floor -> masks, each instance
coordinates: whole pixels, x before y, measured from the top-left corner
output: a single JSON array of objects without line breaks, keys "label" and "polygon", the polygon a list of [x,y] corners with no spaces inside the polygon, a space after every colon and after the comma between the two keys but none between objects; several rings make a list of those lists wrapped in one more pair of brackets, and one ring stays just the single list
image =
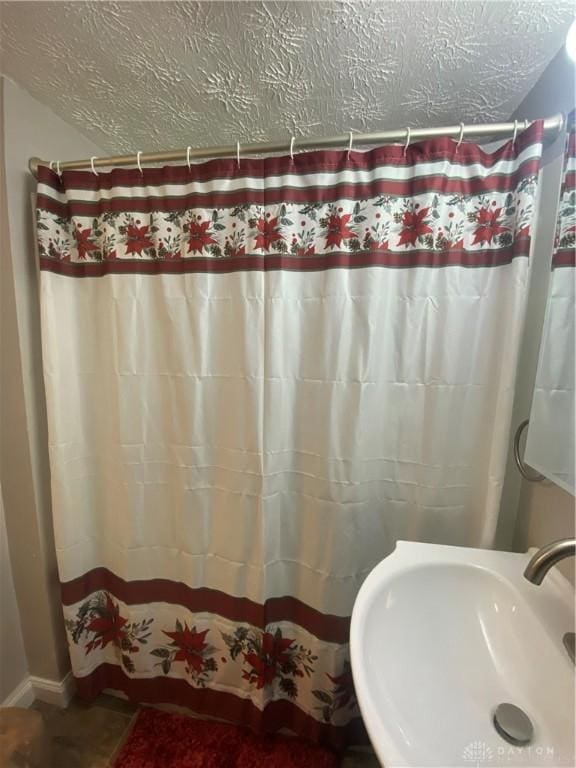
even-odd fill
[{"label": "floor", "polygon": [[[38,701],[34,701],[33,708],[41,712],[45,720],[51,751],[51,768],[108,768],[121,747],[137,711],[137,707],[113,696],[102,695],[89,705],[75,698],[66,709],[62,710],[55,706]],[[340,768],[379,768],[379,764],[372,752],[363,749],[347,751]]]},{"label": "floor", "polygon": [[65,710],[36,700],[31,706],[42,713],[46,727],[51,752],[50,757],[50,768],[107,768],[122,744],[137,710],[135,706],[114,697],[102,695],[89,705],[75,698]]}]

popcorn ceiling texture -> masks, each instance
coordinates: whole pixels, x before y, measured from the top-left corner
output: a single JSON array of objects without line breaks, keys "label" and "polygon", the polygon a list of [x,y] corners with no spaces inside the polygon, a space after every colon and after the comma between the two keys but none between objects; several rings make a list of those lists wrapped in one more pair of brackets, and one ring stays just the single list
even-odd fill
[{"label": "popcorn ceiling texture", "polygon": [[507,120],[561,46],[573,15],[573,0],[546,2],[495,0],[412,1],[408,2],[17,2],[1,3],[1,70],[105,150],[123,152],[287,138],[293,135],[318,135],[387,128]]}]

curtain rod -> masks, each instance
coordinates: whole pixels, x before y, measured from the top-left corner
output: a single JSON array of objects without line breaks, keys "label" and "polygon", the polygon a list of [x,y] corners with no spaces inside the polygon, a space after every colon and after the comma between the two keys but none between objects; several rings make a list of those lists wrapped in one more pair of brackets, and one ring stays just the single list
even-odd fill
[{"label": "curtain rod", "polygon": [[[348,133],[327,137],[302,137],[294,138],[290,141],[277,141],[195,148],[187,148],[158,152],[144,152],[122,155],[66,161],[51,161],[59,170],[80,169],[89,169],[113,166],[122,166],[213,158],[232,157],[239,155],[263,154],[301,150],[344,148],[387,143],[410,142],[445,136],[461,139],[467,137],[499,137],[514,136],[518,130],[527,128],[533,121],[524,120],[512,122],[446,126],[426,128],[409,128],[370,133]],[[546,137],[552,140],[560,133],[564,124],[564,117],[561,113],[544,119],[544,132]],[[50,162],[33,156],[29,161],[29,170],[36,177],[39,165],[50,165]]]}]

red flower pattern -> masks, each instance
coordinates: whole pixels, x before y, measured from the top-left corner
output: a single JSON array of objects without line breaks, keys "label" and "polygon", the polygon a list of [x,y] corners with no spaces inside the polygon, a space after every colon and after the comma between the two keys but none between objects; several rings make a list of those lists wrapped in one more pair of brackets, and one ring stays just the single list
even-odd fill
[{"label": "red flower pattern", "polygon": [[[444,195],[436,192],[412,204],[403,196],[383,195],[376,199],[358,200],[348,214],[339,202],[283,203],[262,209],[261,205],[244,204],[233,209],[219,208],[208,211],[150,211],[145,225],[131,213],[104,213],[99,217],[75,218],[72,225],[47,211],[39,210],[39,247],[41,257],[74,262],[111,261],[137,255],[142,258],[163,261],[181,260],[204,253],[211,258],[243,258],[275,252],[298,258],[329,255],[340,249],[354,253],[370,251],[393,255],[416,247],[442,255],[452,251],[470,251],[471,258],[478,248],[508,249],[518,238],[529,238],[536,177],[525,177],[515,193],[510,190],[468,197]],[[572,236],[567,222],[563,232],[564,239]],[[399,234],[390,237],[396,227]]]},{"label": "red flower pattern", "polygon": [[259,653],[252,652],[243,654],[246,662],[253,668],[243,672],[243,678],[256,684],[257,689],[261,689],[266,685],[271,684],[279,672],[279,666],[288,662],[291,658],[288,652],[295,640],[273,635],[265,631],[262,637],[261,648]]},{"label": "red flower pattern", "polygon": [[278,222],[278,217],[267,219],[264,217],[257,219],[256,226],[258,233],[255,240],[255,248],[268,251],[273,243],[283,240]]},{"label": "red flower pattern", "polygon": [[260,633],[243,626],[238,626],[233,634],[222,633],[222,637],[228,647],[232,661],[242,656],[246,668],[242,670],[242,678],[259,690],[274,684],[276,689],[289,698],[294,699],[299,695],[296,680],[313,674],[315,664],[318,658],[311,650],[297,644],[295,639],[283,637],[279,626],[273,633],[266,631]]},{"label": "red flower pattern", "polygon": [[402,216],[402,229],[398,243],[398,245],[410,245],[414,246],[419,238],[427,234],[431,234],[432,230],[426,218],[430,209],[428,207],[415,211],[405,211]]},{"label": "red flower pattern", "polygon": [[502,208],[500,207],[493,210],[483,207],[478,212],[476,220],[477,225],[474,234],[473,245],[480,243],[489,243],[498,235],[507,231],[507,228],[501,224],[500,219]]},{"label": "red flower pattern", "polygon": [[140,645],[146,645],[151,633],[150,629],[153,619],[144,619],[138,622],[130,622],[120,614],[119,606],[115,603],[109,593],[102,591],[94,594],[79,607],[75,620],[66,619],[65,624],[73,643],[78,645],[85,634],[89,638],[85,646],[85,653],[87,654],[97,649],[103,649],[110,645],[114,647],[122,665],[127,672],[135,672],[135,667],[131,655],[140,652]]},{"label": "red flower pattern", "polygon": [[212,224],[211,220],[207,220],[202,222],[198,221],[194,221],[189,224],[188,235],[188,252],[199,253],[207,246],[217,242],[212,235],[213,233],[209,231]]},{"label": "red flower pattern", "polygon": [[86,626],[86,630],[95,634],[96,636],[93,641],[89,644],[86,653],[98,647],[104,648],[111,642],[118,645],[126,638],[126,632],[123,628],[126,624],[128,620],[120,616],[119,606],[113,602],[109,594],[106,594],[105,605],[101,610]]},{"label": "red flower pattern", "polygon": [[151,651],[151,655],[160,660],[154,666],[160,666],[164,674],[169,674],[173,663],[184,662],[186,672],[190,677],[190,681],[201,688],[206,686],[214,673],[218,670],[218,663],[214,656],[216,649],[207,642],[206,638],[210,630],[197,631],[195,626],[189,627],[187,623],[182,624],[177,618],[174,632],[163,630],[164,634],[171,639],[170,645],[158,646]]},{"label": "red flower pattern", "polygon": [[134,224],[128,224],[126,228],[127,241],[126,242],[126,255],[133,253],[141,255],[142,251],[154,247],[154,243],[149,236],[149,226],[145,225],[139,227]]},{"label": "red flower pattern", "polygon": [[92,230],[89,228],[82,229],[79,227],[73,230],[74,237],[78,251],[78,258],[84,261],[91,252],[98,251],[98,244],[92,240]]},{"label": "red flower pattern", "polygon": [[333,247],[341,247],[343,241],[357,237],[356,233],[347,226],[351,218],[351,214],[332,214],[328,219],[326,230],[326,248]]},{"label": "red flower pattern", "polygon": [[186,662],[186,665],[196,672],[201,672],[204,666],[205,660],[202,654],[206,648],[207,644],[205,640],[208,630],[197,632],[195,627],[189,628],[185,622],[183,629],[170,632],[163,630],[164,634],[171,638],[175,646],[179,649],[176,653],[173,660]]}]

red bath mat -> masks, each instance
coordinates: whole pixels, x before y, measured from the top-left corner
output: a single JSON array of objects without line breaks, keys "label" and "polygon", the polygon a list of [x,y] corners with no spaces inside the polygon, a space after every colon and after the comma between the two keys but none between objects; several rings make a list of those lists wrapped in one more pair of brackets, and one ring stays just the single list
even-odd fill
[{"label": "red bath mat", "polygon": [[114,768],[337,768],[339,761],[335,754],[326,749],[296,740],[274,735],[255,735],[251,731],[230,725],[208,722],[151,708],[142,708],[139,713],[134,726],[114,764]]}]

